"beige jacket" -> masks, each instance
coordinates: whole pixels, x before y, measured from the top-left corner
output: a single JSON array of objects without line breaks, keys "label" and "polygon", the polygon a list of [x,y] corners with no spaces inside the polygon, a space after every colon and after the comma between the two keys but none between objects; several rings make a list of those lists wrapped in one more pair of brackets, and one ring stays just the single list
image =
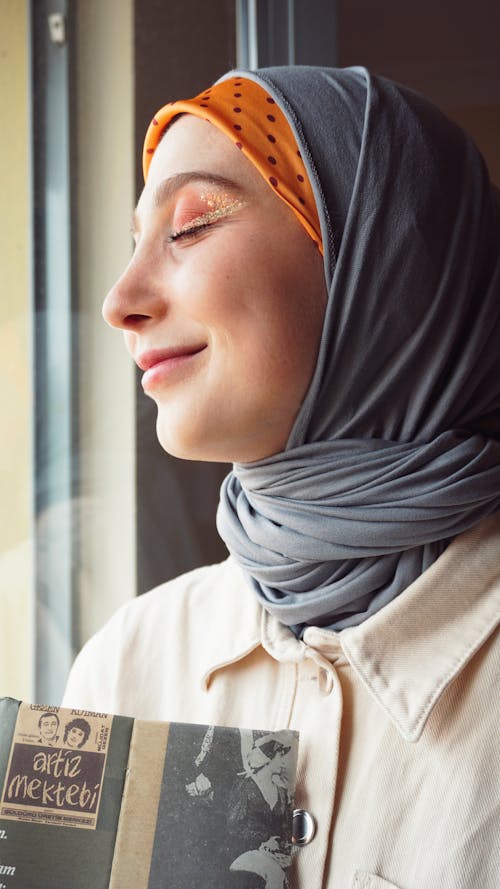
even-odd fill
[{"label": "beige jacket", "polygon": [[310,811],[317,823],[315,839],[294,853],[293,886],[310,889],[496,889],[500,885],[498,813],[500,751],[498,741],[498,649],[495,630],[500,612],[500,515],[459,537],[433,566],[394,601],[359,626],[334,633],[310,627],[301,642],[262,610],[233,560],[191,572],[125,605],[85,647],[73,666],[64,701],[66,705],[155,719],[199,722],[272,729],[291,727],[300,731],[297,805]]}]

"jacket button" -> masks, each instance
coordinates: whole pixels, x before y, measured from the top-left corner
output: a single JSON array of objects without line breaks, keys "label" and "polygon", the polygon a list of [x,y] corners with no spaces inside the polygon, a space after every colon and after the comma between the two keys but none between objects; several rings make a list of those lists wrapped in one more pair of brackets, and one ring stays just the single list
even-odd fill
[{"label": "jacket button", "polygon": [[302,846],[311,842],[314,837],[316,830],[316,823],[314,817],[307,811],[303,809],[296,809],[293,813],[292,842],[295,845]]}]

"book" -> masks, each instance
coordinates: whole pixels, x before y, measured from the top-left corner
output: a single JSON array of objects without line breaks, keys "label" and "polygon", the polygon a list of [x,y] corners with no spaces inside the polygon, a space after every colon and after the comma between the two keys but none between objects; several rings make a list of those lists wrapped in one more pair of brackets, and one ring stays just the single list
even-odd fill
[{"label": "book", "polygon": [[201,885],[206,889],[286,889],[291,856],[292,819],[298,734],[289,730],[267,731],[178,723],[152,722],[108,714],[23,703],[8,697],[0,700],[0,889],[192,889]]}]

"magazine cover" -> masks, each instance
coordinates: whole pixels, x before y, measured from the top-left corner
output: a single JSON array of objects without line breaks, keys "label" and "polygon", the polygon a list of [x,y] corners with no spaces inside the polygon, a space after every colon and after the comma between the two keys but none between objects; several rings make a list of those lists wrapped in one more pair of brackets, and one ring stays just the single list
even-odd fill
[{"label": "magazine cover", "polygon": [[265,731],[190,724],[151,722],[99,713],[20,703],[11,699],[1,699],[0,710],[0,889],[147,889],[190,889],[194,886],[234,889],[287,889],[291,850],[291,833],[298,735],[290,731]]}]

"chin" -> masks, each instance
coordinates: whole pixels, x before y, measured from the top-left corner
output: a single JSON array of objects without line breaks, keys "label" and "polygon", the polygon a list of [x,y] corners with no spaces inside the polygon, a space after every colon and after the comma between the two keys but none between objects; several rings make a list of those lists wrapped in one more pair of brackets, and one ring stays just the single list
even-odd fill
[{"label": "chin", "polygon": [[216,456],[215,449],[207,445],[207,436],[197,432],[193,429],[182,430],[165,421],[161,422],[159,416],[156,428],[158,441],[165,452],[176,458],[184,460],[211,462],[232,462],[224,456]]},{"label": "chin", "polygon": [[180,441],[177,437],[170,434],[162,434],[160,430],[157,429],[157,436],[160,445],[166,453],[176,458],[186,460],[199,460],[203,458],[193,451],[193,447],[184,442]]},{"label": "chin", "polygon": [[[175,413],[169,412],[164,414],[159,408],[156,427],[157,437],[161,446],[168,454],[179,459],[227,464],[238,463],[248,463],[265,458],[280,452],[284,449],[288,435],[280,436],[267,434],[256,437],[247,430],[246,438],[242,431],[246,428],[241,422],[238,427],[237,418],[230,423],[227,417],[221,415],[217,418],[211,417],[209,422],[192,423],[192,417],[189,422],[182,422]],[[239,428],[240,433],[238,437],[230,434],[235,428]],[[255,428],[257,424],[253,422],[251,428]]]}]

